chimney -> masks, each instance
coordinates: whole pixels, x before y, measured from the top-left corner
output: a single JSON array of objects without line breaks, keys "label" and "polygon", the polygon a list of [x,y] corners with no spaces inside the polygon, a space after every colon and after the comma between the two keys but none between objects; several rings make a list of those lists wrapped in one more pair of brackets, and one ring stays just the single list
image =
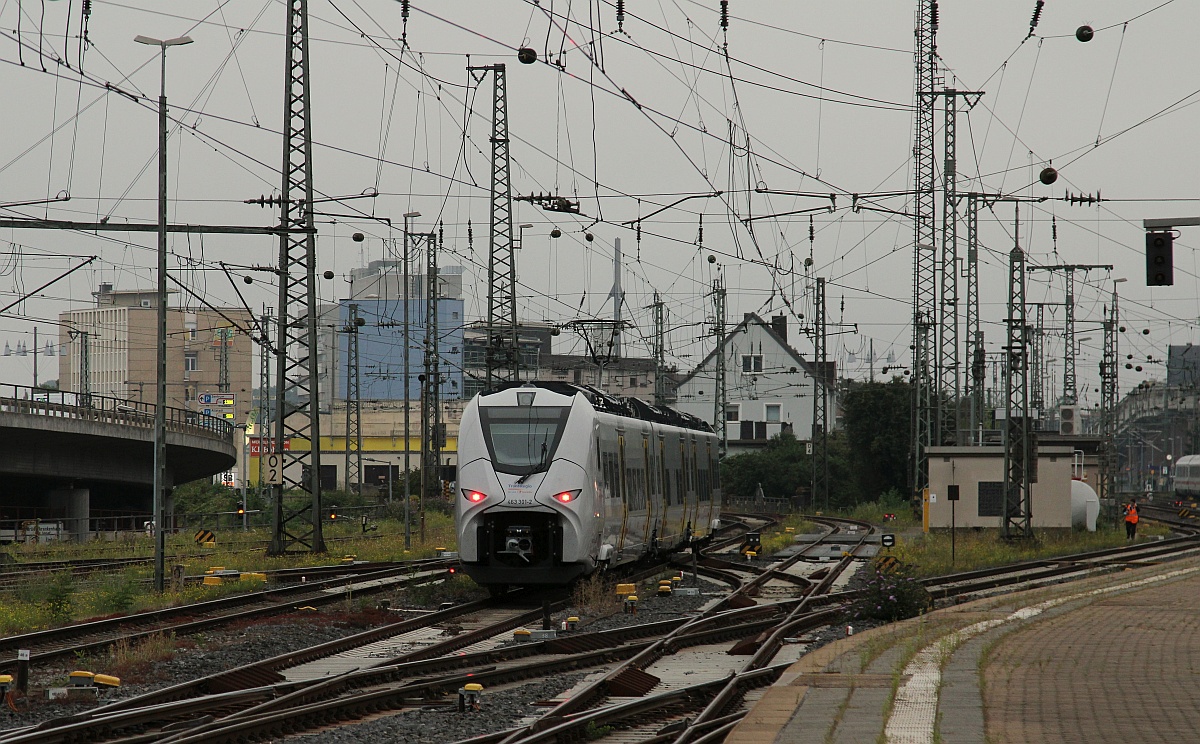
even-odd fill
[{"label": "chimney", "polygon": [[771,326],[773,331],[786,343],[788,342],[788,334],[787,319],[786,315],[776,315],[771,317]]}]

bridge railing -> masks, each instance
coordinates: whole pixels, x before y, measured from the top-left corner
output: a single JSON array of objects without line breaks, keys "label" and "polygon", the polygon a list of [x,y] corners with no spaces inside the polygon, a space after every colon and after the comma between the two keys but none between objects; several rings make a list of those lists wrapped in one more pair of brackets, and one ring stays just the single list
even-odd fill
[{"label": "bridge railing", "polygon": [[[67,391],[59,391],[8,384],[0,384],[0,411],[118,424],[154,429],[155,406],[151,404],[111,397]],[[175,432],[212,437],[233,443],[235,426],[227,421],[182,408],[169,407],[165,409],[166,430]]]}]

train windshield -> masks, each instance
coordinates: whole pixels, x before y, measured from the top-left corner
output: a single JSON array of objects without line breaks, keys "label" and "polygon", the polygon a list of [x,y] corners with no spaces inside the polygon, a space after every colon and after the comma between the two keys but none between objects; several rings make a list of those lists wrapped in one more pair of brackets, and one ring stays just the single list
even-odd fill
[{"label": "train windshield", "polygon": [[538,407],[528,406],[506,407],[481,407],[479,411],[482,427],[495,469],[509,474],[526,475],[546,469],[554,455],[567,419],[570,409],[566,407]]}]

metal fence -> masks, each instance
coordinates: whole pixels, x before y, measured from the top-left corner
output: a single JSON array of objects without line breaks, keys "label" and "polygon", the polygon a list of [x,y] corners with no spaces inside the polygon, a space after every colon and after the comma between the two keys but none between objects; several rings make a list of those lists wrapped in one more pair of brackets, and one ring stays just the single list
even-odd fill
[{"label": "metal fence", "polygon": [[[57,391],[10,384],[0,384],[0,412],[7,412],[126,425],[149,429],[154,428],[155,408],[152,404],[110,397],[66,391]],[[167,431],[211,437],[233,444],[235,426],[227,421],[182,408],[166,407],[165,413]]]}]

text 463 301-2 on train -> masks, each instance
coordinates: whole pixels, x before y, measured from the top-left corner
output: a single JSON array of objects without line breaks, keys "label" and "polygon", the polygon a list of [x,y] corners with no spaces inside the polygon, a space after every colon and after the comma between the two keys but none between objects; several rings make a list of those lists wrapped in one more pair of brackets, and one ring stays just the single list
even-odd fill
[{"label": "text 463 301-2 on train", "polygon": [[618,399],[589,387],[560,382],[519,382],[478,395],[467,405],[461,421],[456,519],[459,551],[465,572],[477,582],[495,589],[509,585],[560,585],[602,569],[632,562],[652,554],[673,551],[709,536],[719,523],[720,501],[717,440],[710,427],[700,419],[633,399]]}]

